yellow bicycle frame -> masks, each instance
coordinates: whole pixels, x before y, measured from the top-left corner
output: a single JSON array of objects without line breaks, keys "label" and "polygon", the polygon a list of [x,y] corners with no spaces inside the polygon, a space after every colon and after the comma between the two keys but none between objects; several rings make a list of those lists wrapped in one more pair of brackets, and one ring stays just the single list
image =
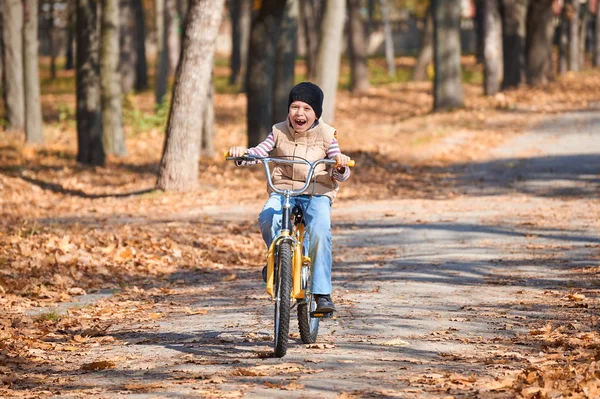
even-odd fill
[{"label": "yellow bicycle frame", "polygon": [[[302,288],[301,273],[304,260],[302,254],[302,244],[304,237],[304,225],[300,224],[295,232],[295,244],[293,245],[292,268],[292,282],[291,297],[297,299],[304,299],[304,291]],[[280,243],[282,237],[290,236],[287,232],[283,232],[282,234],[274,239],[270,246],[267,258],[267,276],[266,291],[274,300],[274,289],[273,291],[274,275],[275,247]]]}]

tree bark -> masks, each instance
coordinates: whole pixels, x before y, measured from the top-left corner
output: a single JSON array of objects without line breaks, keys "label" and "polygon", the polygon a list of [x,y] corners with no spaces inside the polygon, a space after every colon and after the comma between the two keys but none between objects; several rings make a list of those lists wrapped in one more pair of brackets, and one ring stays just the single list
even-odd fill
[{"label": "tree bark", "polygon": [[123,156],[127,153],[125,145],[122,117],[121,86],[121,77],[119,71],[119,60],[120,56],[119,43],[119,0],[102,0],[101,27],[100,67],[101,89],[102,129],[103,144],[105,153]]},{"label": "tree bark", "polygon": [[298,0],[287,0],[282,21],[277,44],[275,70],[273,89],[273,115],[272,120],[273,124],[280,122],[286,119],[288,112],[288,105],[287,107],[289,93],[294,86],[297,40]]},{"label": "tree bark", "polygon": [[24,12],[22,0],[4,0],[4,6],[2,16],[3,44],[4,70],[5,117],[7,124],[7,130],[18,132],[25,130],[25,106],[23,72],[23,37],[22,33]]},{"label": "tree bark", "polygon": [[595,19],[594,42],[593,65],[596,67],[600,67],[600,2],[596,2]]},{"label": "tree bark", "polygon": [[434,66],[435,70],[434,87],[434,110],[438,111],[465,107],[462,85],[462,77],[460,59],[461,52],[460,41],[460,0],[432,0],[431,4],[434,24]]},{"label": "tree bark", "polygon": [[49,49],[51,60],[50,66],[51,74],[51,79],[55,80],[57,76],[56,71],[56,60],[57,46],[56,41],[57,31],[55,26],[54,3],[55,2],[51,2],[50,15],[48,31],[48,35]]},{"label": "tree bark", "polygon": [[170,111],[167,126],[165,144],[161,161],[157,185],[161,190],[170,190],[185,191],[197,187],[198,170],[205,103],[209,90],[217,34],[221,19],[224,0],[193,0],[188,11],[187,20],[183,41],[182,59],[177,68]]},{"label": "tree bark", "polygon": [[248,147],[257,146],[267,135],[271,131],[273,116],[272,110],[273,96],[273,78],[275,71],[275,59],[276,39],[279,34],[281,22],[286,3],[279,0],[263,0],[258,14],[252,23],[250,38],[248,67],[247,72],[247,119]]},{"label": "tree bark", "polygon": [[166,27],[167,16],[166,5],[166,0],[155,0],[155,16],[157,48],[156,57],[155,95],[157,105],[160,105],[164,100],[167,91],[168,75],[168,31]]},{"label": "tree bark", "polygon": [[385,51],[387,67],[389,76],[395,76],[396,72],[394,51],[393,34],[389,17],[390,12],[388,2],[387,0],[380,0],[381,8],[381,12],[383,21],[385,42]]},{"label": "tree bark", "polygon": [[484,22],[485,16],[484,12],[485,4],[484,6],[485,0],[474,0],[475,12],[474,21],[475,27],[474,31],[476,40],[476,54],[477,63],[483,63],[485,55],[484,54],[484,40],[485,34],[484,29]]},{"label": "tree bark", "polygon": [[24,52],[24,64],[23,68],[24,72],[25,102],[26,117],[25,121],[26,125],[26,139],[27,143],[43,143],[42,116],[40,90],[38,54],[39,45],[38,34],[38,0],[25,0],[24,4],[25,8],[25,15],[23,32]]},{"label": "tree bark", "polygon": [[413,69],[412,80],[415,81],[427,81],[427,67],[432,62],[433,56],[433,20],[431,11],[431,7],[429,7],[426,13],[425,23],[422,38],[422,43],[421,48],[417,57],[416,63]]},{"label": "tree bark", "polygon": [[210,158],[215,156],[216,153],[214,144],[215,130],[214,91],[215,93],[214,83],[214,78],[211,73],[211,78],[209,90],[204,108],[204,116],[201,143],[201,156]]},{"label": "tree bark", "polygon": [[587,50],[586,46],[587,32],[589,20],[589,0],[581,5],[580,4],[582,16],[580,20],[579,37],[579,50],[580,58],[579,62],[580,70],[585,69],[585,57]]},{"label": "tree bark", "polygon": [[526,59],[526,75],[527,83],[531,86],[536,86],[540,84],[546,83],[551,79],[553,66],[552,62],[553,40],[554,29],[553,24],[553,12],[552,8],[553,0],[532,0],[527,11]]},{"label": "tree bark", "polygon": [[[246,71],[248,55],[248,43],[250,32],[250,28],[252,16],[252,0],[229,0],[228,2],[232,23],[232,53],[230,61],[230,66],[231,72],[229,82],[231,86],[240,83],[240,79],[243,81]],[[244,84],[242,81],[242,87]]]},{"label": "tree bark", "polygon": [[148,87],[148,85],[146,51],[145,41],[146,37],[145,16],[144,8],[142,4],[142,0],[132,0],[135,17],[135,22],[136,38],[135,42],[136,46],[136,60],[135,89],[139,91],[144,90]]},{"label": "tree bark", "polygon": [[343,39],[343,35],[345,15],[345,2],[341,1],[327,1],[322,24],[323,28],[316,65],[316,71],[315,80],[323,91],[324,95],[323,112],[322,119],[327,123],[333,123],[335,118],[335,104],[338,85],[339,73]]},{"label": "tree bark", "polygon": [[567,8],[567,16],[569,23],[569,34],[568,57],[568,69],[571,71],[580,71],[580,57],[579,34],[579,21],[580,5],[579,0],[566,0],[565,5]]},{"label": "tree bark", "polygon": [[360,0],[348,0],[349,20],[349,35],[348,33],[349,42],[348,46],[350,58],[351,72],[351,91],[358,94],[367,92],[369,88],[367,57],[367,46],[364,26],[360,11],[361,4]]},{"label": "tree bark", "polygon": [[174,76],[180,56],[181,50],[181,42],[180,37],[181,21],[178,15],[176,0],[166,0],[165,6],[166,8],[166,13],[165,28],[167,31],[168,64],[168,76]]},{"label": "tree bark", "polygon": [[569,26],[568,13],[569,7],[563,5],[560,17],[559,30],[559,57],[558,74],[565,74],[568,70],[568,56],[569,48],[568,50],[569,40]]},{"label": "tree bark", "polygon": [[484,32],[484,93],[489,96],[494,95],[500,90],[500,73],[502,65],[502,57],[501,53],[502,47],[501,41],[502,37],[501,28],[501,19],[498,0],[484,0],[483,4],[484,10],[483,24]]},{"label": "tree bark", "polygon": [[98,3],[94,0],[77,0],[76,45],[76,96],[77,108],[76,113],[77,123],[78,149],[77,162],[92,165],[103,165],[105,161],[105,155],[102,140],[102,128],[100,106],[100,87],[99,62]]},{"label": "tree bark", "polygon": [[314,5],[312,0],[300,0],[299,7],[300,23],[302,23],[305,34],[306,48],[306,60],[307,80],[313,80],[315,73],[319,39],[319,27],[320,25],[317,20],[318,18],[315,14]]},{"label": "tree bark", "polygon": [[135,51],[136,45],[135,41],[137,40],[135,28],[136,20],[132,0],[120,0],[119,25],[119,39],[120,49],[119,72],[121,80],[121,92],[127,93],[131,92],[135,86],[136,75],[137,52]]},{"label": "tree bark", "polygon": [[504,69],[503,78],[502,89],[517,87],[522,82],[522,74],[525,63],[525,54],[524,50],[525,42],[527,0],[502,0],[503,22],[502,30],[503,32],[503,65]]},{"label": "tree bark", "polygon": [[[3,34],[3,30],[0,26],[0,84],[4,87],[5,87],[4,78],[4,55]],[[3,2],[0,2],[0,22],[4,21],[2,16],[3,12],[4,4]]]}]

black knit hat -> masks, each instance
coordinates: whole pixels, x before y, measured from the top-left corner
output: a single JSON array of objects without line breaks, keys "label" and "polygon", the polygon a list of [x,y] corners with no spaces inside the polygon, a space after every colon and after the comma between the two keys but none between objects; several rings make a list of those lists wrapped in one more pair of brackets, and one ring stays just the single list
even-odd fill
[{"label": "black knit hat", "polygon": [[324,95],[321,89],[317,85],[310,82],[302,82],[298,84],[290,91],[288,103],[288,110],[293,101],[302,101],[310,105],[313,109],[316,115],[317,119],[321,118],[323,102]]}]

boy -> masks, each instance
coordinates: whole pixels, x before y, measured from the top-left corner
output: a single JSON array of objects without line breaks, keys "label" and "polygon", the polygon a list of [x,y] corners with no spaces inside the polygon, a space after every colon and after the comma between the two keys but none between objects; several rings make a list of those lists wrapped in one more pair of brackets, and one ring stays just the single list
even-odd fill
[{"label": "boy", "polygon": [[[230,148],[229,153],[231,157],[239,157],[246,153],[259,156],[299,156],[311,162],[324,158],[337,159],[337,167],[319,166],[315,171],[312,182],[303,195],[292,197],[291,206],[297,205],[302,207],[309,237],[309,254],[314,263],[314,270],[312,291],[315,296],[317,308],[314,312],[329,313],[336,310],[331,298],[331,268],[332,264],[330,218],[331,205],[338,191],[338,182],[347,180],[351,174],[348,165],[349,158],[341,152],[335,136],[336,130],[332,127],[319,120],[322,114],[323,92],[317,85],[309,82],[302,82],[295,86],[289,94],[288,105],[289,112],[286,120],[275,125],[265,141],[253,148],[235,147]],[[263,238],[268,248],[281,227],[283,196],[270,191],[270,196],[258,218]],[[282,189],[297,189],[303,187],[309,167],[305,165],[287,165],[279,164],[272,169],[272,179],[275,186]],[[240,163],[246,165],[256,162],[249,161]]]}]

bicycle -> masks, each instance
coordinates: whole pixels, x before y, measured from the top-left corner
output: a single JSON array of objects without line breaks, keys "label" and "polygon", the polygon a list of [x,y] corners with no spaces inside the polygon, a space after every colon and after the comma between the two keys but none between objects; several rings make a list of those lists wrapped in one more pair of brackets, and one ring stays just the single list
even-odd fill
[{"label": "bicycle", "polygon": [[[316,166],[323,164],[335,165],[337,161],[330,159],[322,159],[311,163],[307,160],[299,157],[288,157],[284,158],[262,157],[247,154],[241,157],[229,157],[226,152],[226,160],[243,161],[258,161],[263,163],[269,187],[275,192],[284,195],[282,210],[282,225],[279,234],[273,239],[267,255],[267,268],[266,291],[275,305],[274,314],[274,356],[283,357],[287,353],[290,316],[291,310],[296,306],[301,341],[307,345],[316,342],[320,319],[331,317],[333,313],[315,313],[316,307],[316,302],[311,291],[312,279],[312,262],[308,254],[307,235],[302,210],[298,205],[291,209],[290,198],[302,194],[309,186]],[[296,190],[283,190],[276,188],[273,184],[269,167],[269,163],[306,164],[309,169],[304,187]],[[354,166],[354,161],[350,161],[349,166]]]}]

